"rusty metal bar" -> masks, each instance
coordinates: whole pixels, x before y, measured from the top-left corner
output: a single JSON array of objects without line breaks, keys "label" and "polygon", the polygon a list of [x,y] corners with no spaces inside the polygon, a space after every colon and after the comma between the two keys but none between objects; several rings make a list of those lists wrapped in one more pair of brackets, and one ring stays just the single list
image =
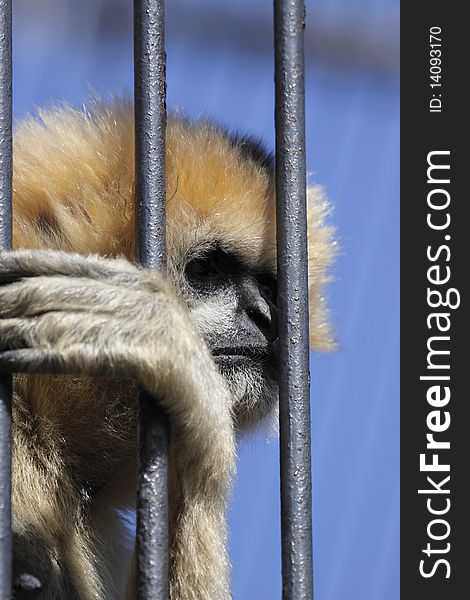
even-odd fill
[{"label": "rusty metal bar", "polygon": [[[7,249],[11,247],[12,239],[12,38],[12,13],[11,0],[0,0],[0,249]],[[11,596],[11,416],[11,376],[3,375],[0,381],[0,600],[9,600]]]},{"label": "rusty metal bar", "polygon": [[[166,63],[164,29],[164,0],[134,0],[135,151],[137,255],[141,263],[150,268],[164,270],[166,262],[166,201],[165,144],[166,112]],[[137,521],[137,596],[139,600],[167,600],[169,596],[168,565],[168,428],[155,400],[146,393],[141,392],[138,404],[138,476]]]},{"label": "rusty metal bar", "polygon": [[277,228],[278,252],[278,298],[280,313],[280,448],[283,600],[312,600],[313,594],[310,405],[309,347],[306,189],[304,64],[304,44],[305,10],[303,0],[274,0],[275,41],[275,104],[276,150]]},{"label": "rusty metal bar", "polygon": [[[0,0],[0,249],[11,249],[12,237],[12,9],[11,0]],[[11,473],[11,376],[2,375],[0,381],[0,600],[10,600],[11,596]]]}]

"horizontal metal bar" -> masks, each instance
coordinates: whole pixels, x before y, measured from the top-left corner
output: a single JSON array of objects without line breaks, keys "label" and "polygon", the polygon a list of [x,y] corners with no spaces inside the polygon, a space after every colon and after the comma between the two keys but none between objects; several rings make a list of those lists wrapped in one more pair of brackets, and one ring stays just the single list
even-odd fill
[{"label": "horizontal metal bar", "polygon": [[[11,248],[12,238],[12,11],[11,0],[0,0],[0,250]],[[10,376],[2,376],[0,383],[0,600],[10,600],[11,596],[11,414],[11,396],[12,392]]]},{"label": "horizontal metal bar", "polygon": [[[134,7],[135,130],[136,223],[137,256],[141,263],[150,268],[164,270],[166,261],[166,191],[165,154],[166,104],[166,62],[164,36],[164,0],[135,0]],[[168,429],[155,399],[142,391],[138,404],[138,479],[139,487],[137,503],[137,596],[139,600],[167,600],[169,596],[168,532]]]},{"label": "horizontal metal bar", "polygon": [[303,0],[275,0],[275,84],[276,164],[278,264],[278,295],[280,318],[280,445],[283,600],[311,600],[313,595],[311,468],[310,407],[309,342],[306,189],[304,77],[304,42],[305,10]]}]

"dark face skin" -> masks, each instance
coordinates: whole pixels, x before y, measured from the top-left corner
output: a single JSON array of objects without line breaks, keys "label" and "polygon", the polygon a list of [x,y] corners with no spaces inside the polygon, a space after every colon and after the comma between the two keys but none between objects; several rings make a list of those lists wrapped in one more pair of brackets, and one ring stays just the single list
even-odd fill
[{"label": "dark face skin", "polygon": [[208,315],[205,321],[209,326],[200,325],[196,317],[196,324],[208,343],[220,372],[227,380],[234,397],[234,409],[240,425],[245,425],[269,411],[277,400],[277,384],[276,380],[278,321],[276,279],[272,274],[247,268],[237,256],[216,248],[203,255],[188,262],[185,271],[185,276],[189,285],[199,298],[199,305],[208,304],[208,313],[212,310],[212,318]]}]

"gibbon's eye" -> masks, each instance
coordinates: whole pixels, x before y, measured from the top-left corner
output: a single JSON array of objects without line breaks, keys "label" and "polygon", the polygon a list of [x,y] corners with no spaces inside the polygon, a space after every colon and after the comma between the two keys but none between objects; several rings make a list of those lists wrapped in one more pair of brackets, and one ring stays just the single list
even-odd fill
[{"label": "gibbon's eye", "polygon": [[186,277],[192,285],[197,285],[202,283],[206,280],[210,280],[215,278],[221,274],[220,267],[217,263],[215,256],[212,253],[205,256],[193,259],[186,265],[185,272]]},{"label": "gibbon's eye", "polygon": [[197,257],[189,261],[185,268],[185,275],[188,282],[194,289],[204,293],[211,293],[215,292],[221,287],[229,285],[239,280],[245,269],[241,260],[236,256],[218,247],[216,247],[202,256]]}]

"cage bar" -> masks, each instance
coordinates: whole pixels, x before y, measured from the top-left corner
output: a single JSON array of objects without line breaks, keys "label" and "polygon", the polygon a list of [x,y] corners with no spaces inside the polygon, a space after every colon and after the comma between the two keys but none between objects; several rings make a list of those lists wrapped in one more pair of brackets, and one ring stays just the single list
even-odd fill
[{"label": "cage bar", "polygon": [[280,452],[281,486],[282,562],[283,600],[312,600],[313,594],[311,466],[308,289],[306,190],[304,64],[305,9],[303,0],[274,0],[275,51],[275,98],[278,284],[280,355]]},{"label": "cage bar", "polygon": [[[136,207],[136,238],[138,259],[146,267],[164,271],[166,260],[166,203],[165,142],[166,116],[166,62],[164,28],[164,0],[134,0],[135,147]],[[167,600],[169,596],[168,569],[168,428],[156,400],[146,393],[141,392],[138,404],[138,483],[137,514],[137,597],[141,600]]]},{"label": "cage bar", "polygon": [[[11,248],[12,238],[12,9],[11,0],[0,0],[0,250]],[[10,600],[11,596],[11,433],[11,375],[0,375],[0,382],[0,600]]]}]

